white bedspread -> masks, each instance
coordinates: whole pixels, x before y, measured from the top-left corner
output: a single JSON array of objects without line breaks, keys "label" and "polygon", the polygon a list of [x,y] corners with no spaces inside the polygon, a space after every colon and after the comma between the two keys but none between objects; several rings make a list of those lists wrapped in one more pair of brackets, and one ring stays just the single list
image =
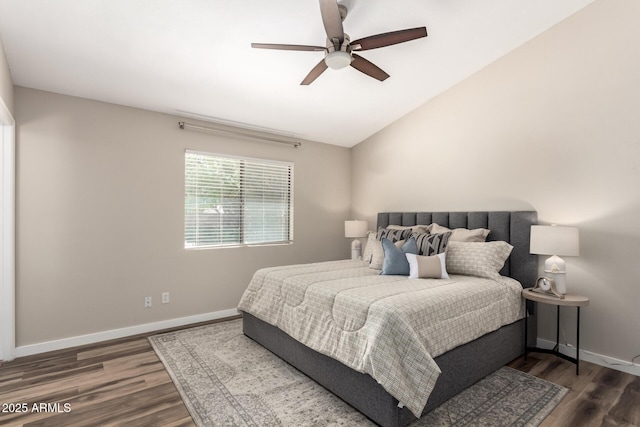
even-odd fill
[{"label": "white bedspread", "polygon": [[329,356],[357,371],[369,374],[416,416],[420,416],[440,372],[433,358],[460,345],[522,318],[524,314],[520,283],[506,276],[497,281],[480,278],[452,275],[450,280],[420,279],[412,280],[402,276],[383,276],[360,260],[345,260],[319,263],[268,268],[257,271],[241,299],[238,309],[249,313],[277,327],[312,349]]}]

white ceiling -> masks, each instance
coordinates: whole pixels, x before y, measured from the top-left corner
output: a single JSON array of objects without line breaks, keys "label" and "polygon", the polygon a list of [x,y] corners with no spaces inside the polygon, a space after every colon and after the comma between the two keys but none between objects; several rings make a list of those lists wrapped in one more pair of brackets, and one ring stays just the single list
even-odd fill
[{"label": "white ceiling", "polygon": [[0,29],[14,84],[38,89],[178,115],[272,131],[309,140],[351,147],[593,1],[581,0],[343,0],[350,10],[343,27],[352,40],[375,34],[426,25],[429,37],[360,53],[392,76],[382,83],[351,68],[325,71],[311,86],[298,85],[323,56],[322,52],[309,52],[251,49],[250,42],[325,45],[325,37],[318,0],[0,0]]}]

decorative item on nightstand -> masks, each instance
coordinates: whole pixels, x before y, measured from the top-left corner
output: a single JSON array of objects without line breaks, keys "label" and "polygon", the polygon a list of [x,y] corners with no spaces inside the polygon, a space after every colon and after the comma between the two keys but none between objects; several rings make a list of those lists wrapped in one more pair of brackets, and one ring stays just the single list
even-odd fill
[{"label": "decorative item on nightstand", "polygon": [[531,227],[530,244],[530,253],[542,255],[552,255],[545,262],[544,272],[546,277],[552,279],[555,293],[562,295],[567,294],[566,281],[566,263],[560,256],[579,256],[579,231],[578,227],[534,225]]},{"label": "decorative item on nightstand", "polygon": [[367,236],[368,228],[368,222],[360,220],[350,220],[345,222],[345,238],[354,238],[351,246],[352,252],[352,259],[357,259],[361,258],[362,244],[358,238]]},{"label": "decorative item on nightstand", "polygon": [[557,286],[554,279],[544,276],[542,276],[537,279],[535,286],[530,290],[550,294],[557,297],[561,299],[565,299],[565,294],[560,293],[557,289]]}]

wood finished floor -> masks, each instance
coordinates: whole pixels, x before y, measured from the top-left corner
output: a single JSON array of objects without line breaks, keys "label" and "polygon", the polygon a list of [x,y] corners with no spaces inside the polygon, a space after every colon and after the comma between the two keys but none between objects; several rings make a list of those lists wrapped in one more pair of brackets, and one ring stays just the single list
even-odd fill
[{"label": "wood finished floor", "polygon": [[[25,357],[0,365],[0,405],[27,403],[28,413],[0,413],[0,426],[105,426],[109,425],[132,426],[195,426],[170,378],[148,342],[146,334],[133,337],[40,355]],[[574,365],[552,355],[532,353],[525,362],[522,357],[509,364],[514,368],[570,388],[570,392],[543,423],[541,427],[592,426],[640,426],[640,377],[582,361],[580,375],[576,377]],[[33,403],[60,403],[60,412],[32,412]],[[70,405],[70,412],[63,412],[65,402]]]}]

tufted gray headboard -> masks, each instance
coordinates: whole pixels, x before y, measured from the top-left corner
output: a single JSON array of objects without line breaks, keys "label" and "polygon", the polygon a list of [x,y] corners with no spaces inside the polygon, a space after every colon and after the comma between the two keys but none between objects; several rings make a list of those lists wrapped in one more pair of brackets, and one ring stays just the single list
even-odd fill
[{"label": "tufted gray headboard", "polygon": [[469,229],[484,228],[491,230],[487,241],[503,240],[511,244],[514,248],[501,273],[517,280],[525,287],[534,286],[537,275],[537,257],[529,253],[530,231],[531,225],[537,224],[537,211],[476,211],[474,212],[386,212],[378,213],[377,222],[378,228],[393,225],[413,226],[421,224],[426,225],[434,223],[450,228],[465,228]]}]

